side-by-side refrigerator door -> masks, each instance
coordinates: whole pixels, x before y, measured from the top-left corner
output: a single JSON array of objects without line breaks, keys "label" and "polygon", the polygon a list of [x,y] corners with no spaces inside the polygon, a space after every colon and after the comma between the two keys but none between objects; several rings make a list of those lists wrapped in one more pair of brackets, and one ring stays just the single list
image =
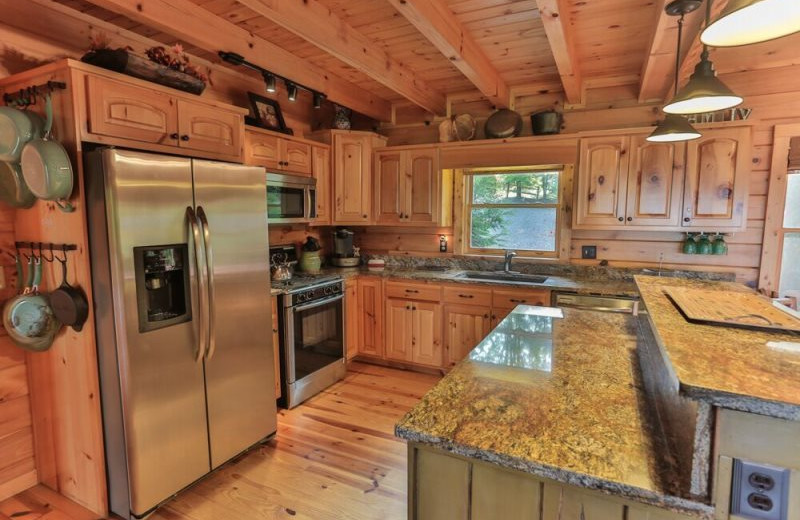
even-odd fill
[{"label": "side-by-side refrigerator door", "polygon": [[[124,459],[109,450],[109,475],[112,498],[119,497],[127,466],[130,512],[140,516],[210,471],[201,330],[197,285],[194,241],[201,238],[196,220],[186,217],[193,205],[191,160],[122,150],[106,149],[101,153],[105,177],[105,209],[108,237],[108,268],[111,292],[105,297],[97,284],[98,329],[114,325],[113,335],[105,335],[99,330],[98,347],[104,360],[116,354],[116,368],[105,361],[101,363],[105,428],[109,447],[124,446]],[[116,337],[116,346],[102,339]],[[118,394],[117,405],[112,398],[116,390]],[[127,518],[126,511],[114,511]],[[115,424],[115,416],[119,417],[121,424]]]},{"label": "side-by-side refrigerator door", "polygon": [[277,425],[271,332],[270,285],[269,276],[265,171],[258,168],[194,160],[194,179],[196,210],[203,229],[208,265],[211,316],[209,344],[206,355],[206,382],[212,467],[216,467],[276,431]]}]

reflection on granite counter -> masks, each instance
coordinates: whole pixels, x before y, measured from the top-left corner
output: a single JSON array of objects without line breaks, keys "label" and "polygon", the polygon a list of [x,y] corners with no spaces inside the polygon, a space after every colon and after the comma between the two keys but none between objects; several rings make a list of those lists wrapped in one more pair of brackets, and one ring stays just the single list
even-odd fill
[{"label": "reflection on granite counter", "polygon": [[750,291],[740,284],[672,279],[644,276],[635,278],[648,312],[656,338],[679,380],[681,392],[687,397],[725,408],[800,421],[800,354],[774,349],[767,346],[767,341],[800,342],[800,334],[760,331],[689,323],[663,292],[668,287],[692,287],[724,291]]},{"label": "reflection on granite counter", "polygon": [[396,427],[396,434],[403,439],[434,446],[470,458],[478,459],[572,485],[604,491],[611,494],[697,516],[710,517],[713,508],[690,499],[666,461],[664,441],[646,401],[637,358],[637,329],[634,317],[586,311],[519,306],[405,416]]}]

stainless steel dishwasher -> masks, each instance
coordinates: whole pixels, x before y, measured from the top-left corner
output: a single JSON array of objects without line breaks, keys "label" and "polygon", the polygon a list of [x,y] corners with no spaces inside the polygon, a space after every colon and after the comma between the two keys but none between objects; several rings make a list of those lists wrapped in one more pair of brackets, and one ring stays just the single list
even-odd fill
[{"label": "stainless steel dishwasher", "polygon": [[640,307],[640,302],[638,298],[630,296],[612,296],[580,294],[563,292],[553,292],[552,299],[552,305],[556,307],[574,308],[578,309],[595,311],[631,314],[635,316],[645,312]]}]

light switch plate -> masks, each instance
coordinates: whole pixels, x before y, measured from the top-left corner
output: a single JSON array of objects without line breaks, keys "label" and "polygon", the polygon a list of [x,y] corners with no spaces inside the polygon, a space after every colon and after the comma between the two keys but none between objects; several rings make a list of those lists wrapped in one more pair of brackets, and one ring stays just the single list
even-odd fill
[{"label": "light switch plate", "polygon": [[787,520],[788,489],[790,473],[788,469],[734,458],[733,465],[733,487],[731,495],[731,513],[743,518],[757,520]]},{"label": "light switch plate", "polygon": [[595,245],[584,245],[581,249],[581,259],[596,259],[597,249]]}]

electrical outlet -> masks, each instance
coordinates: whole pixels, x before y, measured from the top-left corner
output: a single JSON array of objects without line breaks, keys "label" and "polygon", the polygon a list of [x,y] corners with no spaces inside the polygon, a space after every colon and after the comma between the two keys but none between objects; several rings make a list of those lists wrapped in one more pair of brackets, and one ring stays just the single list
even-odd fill
[{"label": "electrical outlet", "polygon": [[787,516],[788,487],[790,473],[788,469],[738,459],[734,459],[733,468],[733,487],[731,497],[731,513],[745,519],[762,520],[786,520]]},{"label": "electrical outlet", "polygon": [[596,259],[597,249],[595,245],[583,245],[581,251],[582,259]]}]

